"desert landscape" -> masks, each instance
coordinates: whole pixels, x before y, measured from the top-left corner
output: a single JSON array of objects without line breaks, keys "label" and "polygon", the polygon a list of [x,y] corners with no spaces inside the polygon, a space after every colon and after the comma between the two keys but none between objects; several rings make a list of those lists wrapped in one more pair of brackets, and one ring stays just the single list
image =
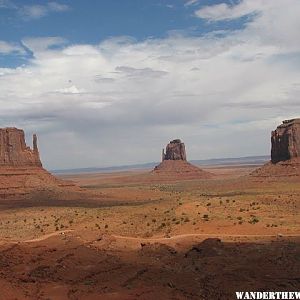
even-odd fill
[{"label": "desert landscape", "polygon": [[0,300],[263,300],[300,299],[300,0],[0,0]]},{"label": "desert landscape", "polygon": [[296,291],[300,285],[300,243],[299,126],[299,120],[288,120],[281,125],[272,134],[272,149],[271,158],[277,160],[261,166],[239,165],[206,166],[205,170],[187,162],[184,144],[179,140],[170,141],[162,158],[162,163],[152,170],[132,170],[122,172],[60,175],[58,179],[43,169],[39,157],[36,135],[33,140],[33,150],[26,146],[23,131],[11,128],[1,130],[1,162],[0,241],[0,299],[235,299],[235,291]]}]

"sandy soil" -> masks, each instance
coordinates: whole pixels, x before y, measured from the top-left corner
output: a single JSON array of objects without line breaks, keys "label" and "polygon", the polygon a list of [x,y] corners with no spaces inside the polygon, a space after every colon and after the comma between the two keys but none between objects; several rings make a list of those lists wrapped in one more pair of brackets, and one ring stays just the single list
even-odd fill
[{"label": "sandy soil", "polygon": [[13,201],[0,205],[0,299],[235,299],[234,291],[273,290],[300,290],[300,200],[300,178],[284,178],[276,179],[247,177],[254,167],[247,166],[207,168],[214,175],[212,179],[184,180],[173,178],[170,182],[157,180],[146,171],[140,171],[104,174],[65,175],[64,179],[71,180],[97,196],[90,199],[44,199],[39,201],[35,198],[24,201]]}]

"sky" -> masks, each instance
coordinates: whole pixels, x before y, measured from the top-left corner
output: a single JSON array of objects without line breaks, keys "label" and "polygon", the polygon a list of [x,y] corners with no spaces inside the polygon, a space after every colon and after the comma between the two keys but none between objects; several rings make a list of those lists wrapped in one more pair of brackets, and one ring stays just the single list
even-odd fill
[{"label": "sky", "polygon": [[27,144],[31,145],[31,134],[38,133],[40,154],[45,167],[49,169],[61,169],[87,167],[102,167],[160,161],[161,150],[171,139],[180,138],[186,145],[188,159],[201,159],[266,155],[270,154],[270,134],[282,120],[300,117],[300,0],[146,0],[73,0],[42,1],[0,0],[0,127],[22,127],[26,133]]}]

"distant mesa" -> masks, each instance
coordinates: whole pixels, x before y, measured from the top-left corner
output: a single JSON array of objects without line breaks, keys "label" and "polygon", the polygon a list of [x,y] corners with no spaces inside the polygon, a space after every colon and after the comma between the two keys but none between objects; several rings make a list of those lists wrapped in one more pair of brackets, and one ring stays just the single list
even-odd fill
[{"label": "distant mesa", "polygon": [[24,131],[21,129],[9,127],[7,128],[0,128],[0,199],[9,199],[16,200],[25,198],[41,192],[51,192],[55,191],[55,196],[58,197],[60,192],[65,190],[66,187],[76,187],[72,183],[60,180],[52,175],[42,167],[37,142],[37,136],[33,134],[33,145],[32,149],[26,145]]},{"label": "distant mesa", "polygon": [[186,152],[184,143],[179,139],[175,139],[170,142],[162,152],[162,162],[157,166],[156,166],[152,172],[152,174],[162,178],[169,179],[195,179],[199,178],[204,179],[211,178],[212,174],[208,172],[204,171],[197,167],[187,162]]},{"label": "distant mesa", "polygon": [[300,118],[295,119],[285,120],[271,133],[271,161],[260,168],[251,173],[252,176],[261,177],[291,177],[300,176]]}]

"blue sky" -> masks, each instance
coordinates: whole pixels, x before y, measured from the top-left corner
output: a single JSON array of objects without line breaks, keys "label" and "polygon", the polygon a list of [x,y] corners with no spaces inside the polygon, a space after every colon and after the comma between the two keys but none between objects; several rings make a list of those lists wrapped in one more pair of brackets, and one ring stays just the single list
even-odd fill
[{"label": "blue sky", "polygon": [[[243,19],[214,23],[208,22],[195,16],[195,10],[208,5],[212,5],[225,2],[229,4],[235,3],[233,1],[211,0],[205,0],[192,2],[181,0],[156,0],[152,1],[142,0],[103,0],[99,1],[95,0],[85,1],[81,0],[57,2],[52,1],[12,1],[4,0],[0,12],[0,33],[1,39],[17,44],[21,44],[22,39],[26,37],[37,37],[60,36],[65,38],[69,44],[75,43],[86,44],[96,44],[107,38],[117,36],[129,36],[137,40],[152,38],[163,38],[177,31],[187,35],[200,35],[211,31],[240,28],[244,23]],[[0,58],[1,66],[16,66],[25,63],[30,53],[21,56],[13,53]],[[61,5],[61,10],[54,10],[49,7],[49,2]]]},{"label": "blue sky", "polygon": [[298,0],[231,0],[163,0],[36,1],[0,0],[0,127],[17,126],[25,129],[28,137],[34,132],[38,133],[42,157],[46,168],[64,168],[119,165],[159,160],[161,148],[171,139],[180,138],[186,143],[189,159],[198,159],[268,154],[270,150],[270,131],[284,119],[298,116],[300,89],[300,46],[298,29],[300,25],[300,4]]},{"label": "blue sky", "polygon": [[19,1],[15,0],[13,5],[6,5],[6,9],[1,9],[1,37],[15,41],[21,40],[24,36],[52,36],[61,35],[74,42],[87,43],[95,43],[102,39],[112,36],[119,35],[128,35],[133,36],[138,39],[148,38],[150,36],[165,36],[169,30],[185,30],[189,28],[196,28],[200,32],[211,28],[204,21],[192,16],[196,7],[218,3],[222,1],[202,1],[193,5],[184,5],[188,3],[183,0],[167,0],[163,1],[159,0],[148,1],[144,0],[132,0],[128,1],[120,0],[95,0],[85,1],[81,0],[65,1],[62,3],[69,8],[61,12],[56,12],[50,11],[39,17],[32,17],[21,15],[20,10],[25,6],[47,6],[47,1]]}]

